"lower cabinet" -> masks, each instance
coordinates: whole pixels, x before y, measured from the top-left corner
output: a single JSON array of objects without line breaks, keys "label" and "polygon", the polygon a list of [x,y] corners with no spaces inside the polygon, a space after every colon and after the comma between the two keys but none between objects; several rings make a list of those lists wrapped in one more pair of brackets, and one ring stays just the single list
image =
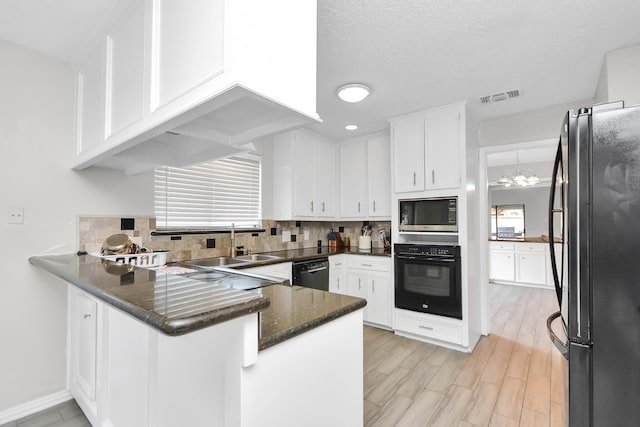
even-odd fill
[{"label": "lower cabinet", "polygon": [[550,287],[554,285],[550,279],[551,261],[548,244],[544,243],[514,242],[490,242],[490,281],[503,282],[518,284]]},{"label": "lower cabinet", "polygon": [[399,309],[395,309],[395,329],[397,334],[406,336],[432,339],[453,344],[457,346],[464,346],[463,333],[463,325],[461,320],[410,311]]},{"label": "lower cabinet", "polygon": [[392,315],[393,299],[391,273],[391,259],[384,257],[375,257],[363,255],[344,255],[346,259],[346,291],[342,293],[366,299],[367,303],[364,312],[364,322],[370,324],[389,329],[392,325]]},{"label": "lower cabinet", "polygon": [[70,389],[76,400],[92,425],[97,425],[97,382],[98,332],[99,302],[87,294],[74,287],[70,286],[68,292],[68,296],[70,335]]}]

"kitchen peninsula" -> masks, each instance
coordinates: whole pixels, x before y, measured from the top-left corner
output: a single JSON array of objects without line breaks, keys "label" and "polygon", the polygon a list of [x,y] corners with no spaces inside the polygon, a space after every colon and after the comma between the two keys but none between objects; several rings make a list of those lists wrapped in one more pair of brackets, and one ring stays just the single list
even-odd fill
[{"label": "kitchen peninsula", "polygon": [[[69,388],[93,425],[128,426],[211,426],[362,425],[363,405],[362,309],[366,303],[364,299],[271,282],[250,290],[240,290],[214,282],[205,282],[149,269],[133,268],[123,274],[112,274],[99,258],[87,255],[59,255],[29,258],[31,263],[68,282],[70,323],[69,339]],[[229,280],[269,281],[244,276],[240,273],[225,273]]]}]

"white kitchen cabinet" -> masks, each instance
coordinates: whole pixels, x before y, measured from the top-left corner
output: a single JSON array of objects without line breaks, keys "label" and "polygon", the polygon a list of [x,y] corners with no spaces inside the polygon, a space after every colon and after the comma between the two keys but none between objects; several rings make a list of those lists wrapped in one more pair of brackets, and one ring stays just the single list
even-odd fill
[{"label": "white kitchen cabinet", "polygon": [[550,272],[550,255],[547,243],[517,242],[497,241],[495,242],[490,242],[490,280],[492,281],[528,285],[551,287],[553,284]]},{"label": "white kitchen cabinet", "polygon": [[502,281],[507,281],[511,282],[515,280],[515,244],[510,242],[490,242],[490,276],[491,280]]},{"label": "white kitchen cabinet", "polygon": [[539,243],[516,243],[516,281],[520,283],[526,283],[540,285],[547,285],[547,269],[549,261],[549,257],[546,251],[546,245]]},{"label": "white kitchen cabinet", "polygon": [[143,118],[144,111],[143,99],[148,87],[145,81],[145,39],[144,35],[145,21],[145,2],[136,2],[133,7],[114,28],[107,36],[107,59],[106,118],[106,137],[108,138]]},{"label": "white kitchen cabinet", "polygon": [[368,214],[369,217],[376,217],[391,218],[391,173],[390,150],[390,140],[388,134],[383,135],[376,135],[367,139],[367,157],[368,201],[369,205]]},{"label": "white kitchen cabinet", "polygon": [[281,220],[304,219],[322,219],[335,216],[335,165],[336,156],[335,145],[324,137],[308,130],[300,129],[275,136],[273,143],[273,201],[274,219]]},{"label": "white kitchen cabinet", "polygon": [[364,218],[368,216],[367,183],[367,142],[363,140],[352,143],[340,144],[340,211],[341,217],[356,218]]},{"label": "white kitchen cabinet", "polygon": [[406,117],[391,120],[391,135],[394,157],[394,189],[397,193],[456,188],[460,187],[460,147],[463,142],[461,128],[461,116],[464,108],[460,103],[423,112]]},{"label": "white kitchen cabinet", "polygon": [[70,376],[69,381],[71,392],[87,417],[93,425],[97,425],[97,390],[98,327],[99,303],[87,294],[70,285],[68,289],[69,319],[70,331],[69,335],[70,363]]},{"label": "white kitchen cabinet", "polygon": [[96,36],[97,42],[78,66],[76,156],[71,166],[76,170],[94,165],[122,169],[132,174],[164,165],[183,166],[250,150],[244,145],[258,138],[297,128],[319,120],[316,110],[316,37],[317,9],[315,1],[282,0],[274,4],[249,0],[196,0],[185,2],[166,0],[138,0],[131,3],[114,25]]},{"label": "white kitchen cabinet", "polygon": [[347,285],[345,275],[345,259],[343,255],[333,255],[329,257],[329,263],[330,267],[329,274],[329,291],[335,293],[344,294],[348,294]]},{"label": "white kitchen cabinet", "polygon": [[426,116],[425,131],[426,148],[425,149],[426,189],[455,188],[460,185],[459,170],[459,147],[461,143],[460,120],[460,107],[455,105],[429,111]]},{"label": "white kitchen cabinet", "polygon": [[457,346],[463,345],[463,328],[462,321],[446,317],[433,315],[400,309],[395,309],[395,330],[396,334],[424,340],[428,342],[435,342],[439,344],[448,343]]},{"label": "white kitchen cabinet", "polygon": [[375,134],[365,138],[341,143],[340,148],[340,213],[342,218],[390,218],[391,214],[390,163],[390,144],[388,135],[382,134]]},{"label": "white kitchen cabinet", "polygon": [[391,124],[391,138],[393,147],[394,159],[394,189],[396,193],[419,191],[424,190],[424,169],[425,143],[424,139],[425,123],[424,115],[422,115],[394,120]]},{"label": "white kitchen cabinet", "polygon": [[105,95],[106,75],[105,71],[106,51],[106,46],[103,42],[89,55],[78,71],[77,77],[76,104],[76,146],[75,155],[79,156],[101,145],[105,139]]},{"label": "white kitchen cabinet", "polygon": [[346,274],[347,280],[347,294],[362,298],[367,299],[367,305],[364,311],[364,320],[366,323],[385,328],[391,328],[391,320],[393,301],[393,296],[391,274],[391,259],[383,257],[376,257],[357,255],[345,255],[347,264]]}]

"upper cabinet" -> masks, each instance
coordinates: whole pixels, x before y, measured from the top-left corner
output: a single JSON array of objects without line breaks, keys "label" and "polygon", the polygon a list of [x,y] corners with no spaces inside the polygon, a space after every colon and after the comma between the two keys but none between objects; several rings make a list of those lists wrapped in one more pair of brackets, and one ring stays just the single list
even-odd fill
[{"label": "upper cabinet", "polygon": [[332,141],[316,133],[304,129],[300,129],[275,136],[273,142],[273,201],[274,219],[280,220],[303,219],[307,220],[315,218],[320,219],[332,218],[336,216],[335,179],[336,148]]},{"label": "upper cabinet", "polygon": [[398,193],[451,188],[456,188],[460,186],[460,175],[459,171],[460,159],[460,146],[463,141],[461,129],[461,105],[452,105],[401,118],[391,120],[391,137],[393,142],[394,164],[394,191]]},{"label": "upper cabinet", "polygon": [[94,165],[123,169],[131,174],[163,165],[182,166],[250,149],[248,143],[257,138],[293,129],[317,121],[316,106],[316,2],[289,0],[274,2],[255,2],[251,0],[192,0],[185,2],[166,0],[134,0],[131,6],[98,42],[78,67],[76,151],[73,167],[79,170]]},{"label": "upper cabinet", "polygon": [[340,143],[340,217],[345,218],[390,218],[391,214],[390,163],[390,142],[387,134],[375,134],[364,138]]}]

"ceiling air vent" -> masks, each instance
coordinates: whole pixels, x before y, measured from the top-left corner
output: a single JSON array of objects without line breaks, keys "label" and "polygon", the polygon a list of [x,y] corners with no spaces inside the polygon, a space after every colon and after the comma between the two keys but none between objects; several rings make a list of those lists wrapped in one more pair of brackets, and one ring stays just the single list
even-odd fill
[{"label": "ceiling air vent", "polygon": [[517,90],[512,90],[505,92],[495,94],[481,97],[480,100],[482,104],[486,104],[496,102],[503,101],[520,96],[520,91],[516,89]]}]

